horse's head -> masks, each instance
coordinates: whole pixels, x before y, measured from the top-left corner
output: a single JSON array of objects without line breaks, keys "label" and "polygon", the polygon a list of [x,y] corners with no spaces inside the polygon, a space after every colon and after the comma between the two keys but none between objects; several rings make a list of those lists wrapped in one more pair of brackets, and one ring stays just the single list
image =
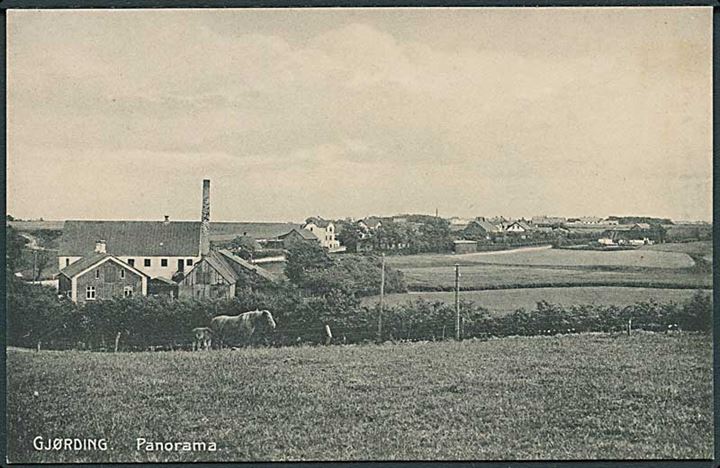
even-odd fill
[{"label": "horse's head", "polygon": [[271,314],[268,310],[263,310],[262,313],[264,317],[266,320],[268,327],[273,331],[276,327],[276,323],[273,318]]}]

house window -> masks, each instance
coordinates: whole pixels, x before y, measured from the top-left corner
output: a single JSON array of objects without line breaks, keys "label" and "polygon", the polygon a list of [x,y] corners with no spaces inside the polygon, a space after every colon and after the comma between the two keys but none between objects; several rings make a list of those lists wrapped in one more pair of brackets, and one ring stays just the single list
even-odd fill
[{"label": "house window", "polygon": [[188,266],[192,266],[193,264],[193,259],[187,259],[186,264]]},{"label": "house window", "polygon": [[125,278],[125,271],[126,270],[122,269],[120,271],[120,278],[123,279]]},{"label": "house window", "polygon": [[168,259],[161,259],[161,267],[167,267],[168,265]]},{"label": "house window", "polygon": [[151,259],[144,259],[144,266],[146,267],[150,267],[151,265]]},{"label": "house window", "polygon": [[123,293],[124,297],[132,297],[133,293],[133,287],[131,286],[125,286],[123,290]]},{"label": "house window", "polygon": [[98,268],[95,272],[95,278],[98,279],[100,278],[100,271]]},{"label": "house window", "polygon": [[70,260],[71,259],[67,258],[65,260],[65,265],[66,267],[69,266],[70,262]]},{"label": "house window", "polygon": [[96,298],[96,290],[94,286],[87,286],[86,291],[86,299],[89,300],[95,300]]},{"label": "house window", "polygon": [[127,260],[128,265],[132,266],[133,268],[135,264],[135,259],[131,259],[133,258]]}]

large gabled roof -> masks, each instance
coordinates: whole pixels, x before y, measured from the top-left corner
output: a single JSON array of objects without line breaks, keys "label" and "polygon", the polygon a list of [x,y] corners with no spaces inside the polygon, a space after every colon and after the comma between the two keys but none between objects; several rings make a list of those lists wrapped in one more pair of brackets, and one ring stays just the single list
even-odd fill
[{"label": "large gabled roof", "polygon": [[257,240],[274,239],[296,228],[302,228],[302,225],[293,223],[235,222],[210,222],[210,241],[228,241],[244,235],[251,237]]},{"label": "large gabled roof", "polygon": [[279,237],[280,239],[284,239],[290,235],[294,232],[301,236],[303,239],[308,240],[317,240],[317,237],[310,231],[306,229],[302,228],[303,229],[295,228],[294,229],[287,233],[280,236]]},{"label": "large gabled roof", "polygon": [[94,253],[80,259],[61,270],[59,273],[69,278],[73,278],[84,271],[94,266],[107,260],[114,262],[126,269],[141,276],[147,276],[146,274],[125,263],[113,256],[106,253]]},{"label": "large gabled roof", "polygon": [[65,222],[58,255],[63,256],[85,256],[94,251],[97,240],[105,240],[107,253],[117,256],[199,256],[200,226],[200,221],[173,221],[169,222],[157,221],[84,221],[70,220]]},{"label": "large gabled roof", "polygon": [[228,264],[224,256],[213,250],[207,255],[203,257],[202,261],[206,261],[214,269],[226,280],[230,283],[235,283],[239,277],[236,273]]}]

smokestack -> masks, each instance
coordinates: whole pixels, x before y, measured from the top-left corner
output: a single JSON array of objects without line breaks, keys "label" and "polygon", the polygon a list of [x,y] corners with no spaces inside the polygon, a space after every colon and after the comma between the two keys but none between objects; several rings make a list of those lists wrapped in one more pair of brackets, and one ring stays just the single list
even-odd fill
[{"label": "smokestack", "polygon": [[210,222],[210,179],[203,179],[202,204],[201,225],[200,244],[200,254],[204,256],[209,254],[210,250],[209,234],[210,228],[209,224]]},{"label": "smokestack", "polygon": [[104,240],[98,240],[97,242],[96,240],[95,252],[98,253],[106,253],[106,241]]}]

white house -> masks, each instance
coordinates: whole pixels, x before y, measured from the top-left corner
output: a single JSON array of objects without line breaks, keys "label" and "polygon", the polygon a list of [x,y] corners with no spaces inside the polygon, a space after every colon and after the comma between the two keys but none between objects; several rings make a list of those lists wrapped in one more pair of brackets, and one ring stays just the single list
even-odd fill
[{"label": "white house", "polygon": [[317,217],[315,218],[309,218],[303,228],[309,231],[319,239],[322,246],[330,250],[336,250],[340,248],[340,242],[336,240],[335,236],[336,234],[336,229],[334,224],[330,221]]}]

